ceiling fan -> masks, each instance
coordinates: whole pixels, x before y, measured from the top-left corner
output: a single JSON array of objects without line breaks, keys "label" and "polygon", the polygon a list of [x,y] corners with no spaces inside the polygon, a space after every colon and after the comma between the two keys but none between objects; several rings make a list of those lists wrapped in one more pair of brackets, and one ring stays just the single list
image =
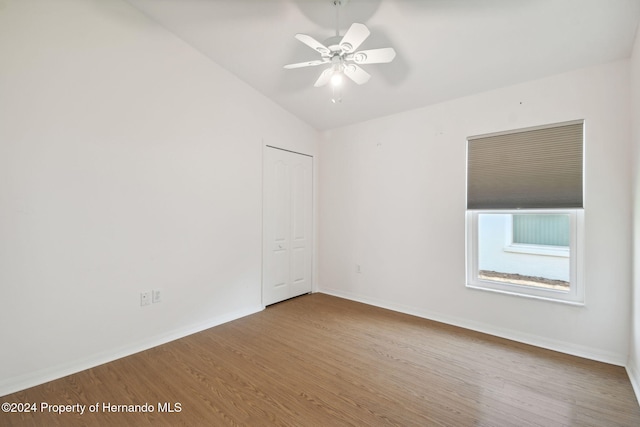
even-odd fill
[{"label": "ceiling fan", "polygon": [[[295,38],[313,49],[321,55],[321,59],[285,65],[284,69],[292,69],[326,64],[331,65],[321,73],[314,86],[319,87],[323,86],[330,82],[334,87],[341,86],[345,76],[360,85],[366,83],[372,76],[358,65],[366,64],[389,63],[395,58],[396,52],[392,47],[358,51],[358,47],[365,41],[370,34],[369,29],[363,24],[354,22],[343,36],[339,36],[339,11],[342,1],[336,0],[332,2],[336,7],[336,35],[321,43],[309,35],[297,33]],[[334,94],[333,102],[341,102]]]}]

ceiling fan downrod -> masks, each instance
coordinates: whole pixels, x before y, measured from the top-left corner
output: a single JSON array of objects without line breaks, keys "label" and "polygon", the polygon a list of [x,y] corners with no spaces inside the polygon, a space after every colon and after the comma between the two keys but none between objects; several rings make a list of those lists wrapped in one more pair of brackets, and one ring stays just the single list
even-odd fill
[{"label": "ceiling fan downrod", "polygon": [[338,37],[339,37],[339,11],[342,4],[342,0],[334,0],[333,3],[335,7],[336,13],[336,31],[335,36]]}]

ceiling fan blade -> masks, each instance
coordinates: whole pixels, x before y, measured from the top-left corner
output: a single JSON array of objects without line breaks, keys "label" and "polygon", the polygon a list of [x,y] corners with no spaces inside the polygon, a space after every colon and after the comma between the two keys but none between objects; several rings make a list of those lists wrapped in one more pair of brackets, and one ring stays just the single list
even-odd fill
[{"label": "ceiling fan blade", "polygon": [[353,64],[348,64],[344,70],[344,74],[356,83],[360,85],[365,83],[371,78],[370,74],[365,71],[357,65]]},{"label": "ceiling fan blade", "polygon": [[389,63],[395,58],[396,54],[395,49],[388,47],[390,48],[384,48],[360,51],[353,54],[348,58],[359,64]]},{"label": "ceiling fan blade", "polygon": [[331,51],[325,46],[319,42],[309,35],[299,33],[295,35],[295,38],[318,52],[323,55],[328,55]]},{"label": "ceiling fan blade", "polygon": [[333,69],[331,68],[326,68],[321,74],[317,80],[314,85],[316,87],[320,87],[326,85],[330,80],[333,73]]},{"label": "ceiling fan blade", "polygon": [[311,66],[315,66],[327,63],[330,61],[326,60],[313,60],[315,61],[310,61],[299,63],[289,64],[284,66],[285,69],[292,69],[306,67]]},{"label": "ceiling fan blade", "polygon": [[353,23],[344,36],[340,42],[340,46],[344,52],[354,52],[364,41],[370,34],[369,29],[363,24],[357,23]]}]

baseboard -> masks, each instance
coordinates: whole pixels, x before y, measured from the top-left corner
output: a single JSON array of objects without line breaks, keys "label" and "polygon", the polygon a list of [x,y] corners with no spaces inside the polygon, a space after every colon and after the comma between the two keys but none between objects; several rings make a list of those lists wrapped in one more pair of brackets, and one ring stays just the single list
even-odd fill
[{"label": "baseboard", "polygon": [[0,382],[0,397],[10,394],[51,381],[125,357],[193,334],[261,311],[265,308],[260,306],[251,309],[241,310],[213,318],[205,322],[178,329],[123,347],[95,354],[89,357],[80,359],[27,374],[9,378]]},{"label": "baseboard", "polygon": [[627,364],[626,369],[628,375],[633,389],[637,400],[640,404],[640,372],[638,372],[631,362]]},{"label": "baseboard", "polygon": [[498,328],[494,326],[452,316],[408,306],[346,292],[323,288],[319,292],[403,313],[487,334],[567,354],[624,367],[627,361],[625,357],[615,353],[550,339],[505,328]]}]

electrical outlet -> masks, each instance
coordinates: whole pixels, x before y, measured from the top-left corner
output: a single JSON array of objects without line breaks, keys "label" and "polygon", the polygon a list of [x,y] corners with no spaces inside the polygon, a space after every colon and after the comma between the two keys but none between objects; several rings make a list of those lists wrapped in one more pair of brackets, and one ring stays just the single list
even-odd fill
[{"label": "electrical outlet", "polygon": [[152,290],[152,301],[153,303],[157,303],[161,302],[161,291],[159,290]]},{"label": "electrical outlet", "polygon": [[357,263],[356,268],[357,273],[362,273],[361,265],[359,263],[358,265]]},{"label": "electrical outlet", "polygon": [[140,305],[143,306],[150,305],[151,303],[151,292],[143,292],[141,293],[140,294]]}]

